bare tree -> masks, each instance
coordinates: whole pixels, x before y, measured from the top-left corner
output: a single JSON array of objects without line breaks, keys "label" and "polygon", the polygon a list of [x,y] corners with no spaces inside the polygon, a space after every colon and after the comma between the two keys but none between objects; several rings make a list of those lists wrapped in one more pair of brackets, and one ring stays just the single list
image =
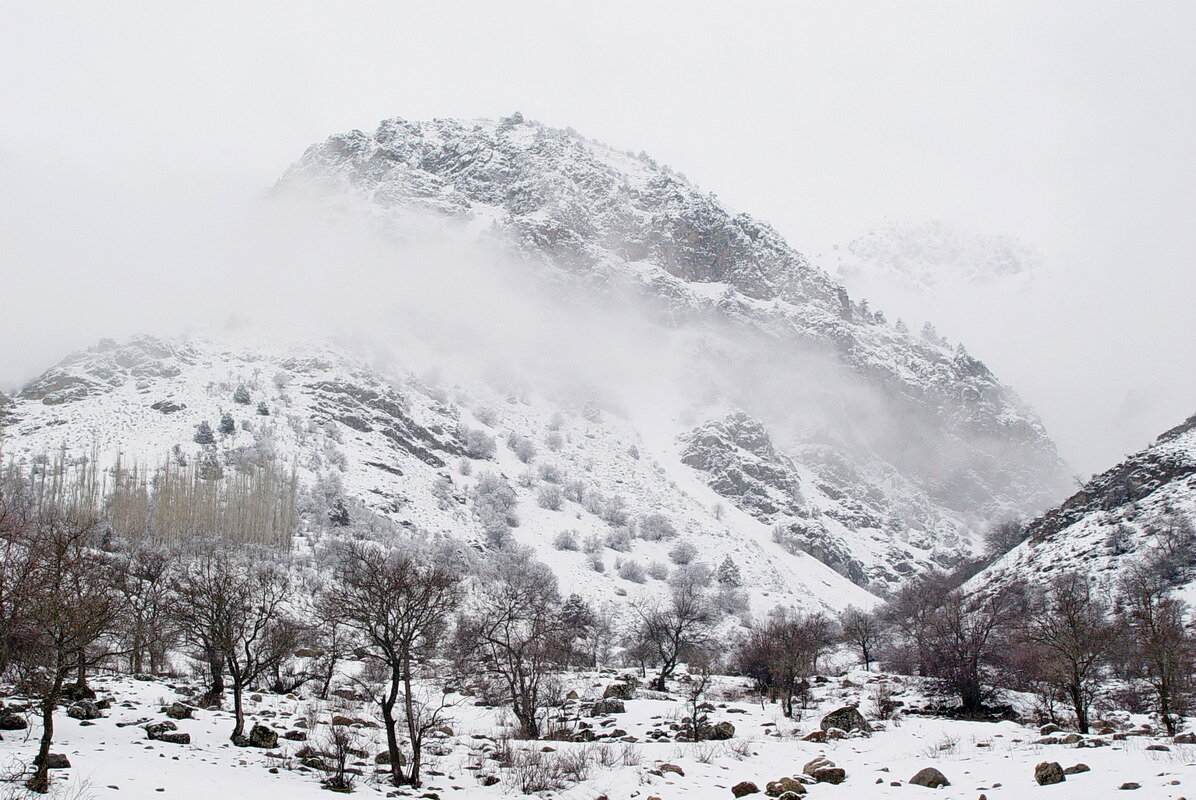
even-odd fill
[{"label": "bare tree", "polygon": [[110,560],[94,548],[96,527],[93,519],[47,507],[41,509],[27,529],[28,537],[22,544],[29,552],[30,585],[25,620],[32,638],[32,648],[29,652],[36,668],[32,673],[40,700],[42,733],[27,788],[42,794],[49,791],[48,758],[54,735],[54,712],[63,695],[69,674],[74,670],[81,678],[86,667],[111,654],[110,650],[97,646],[114,632],[120,619],[121,605],[119,596],[112,588],[113,580]]},{"label": "bare tree", "polygon": [[1167,569],[1149,557],[1126,572],[1121,586],[1124,603],[1122,614],[1128,633],[1128,661],[1150,686],[1155,697],[1157,711],[1169,734],[1174,735],[1177,727],[1176,713],[1184,709],[1192,691],[1193,673],[1196,669],[1196,641],[1184,623],[1189,610],[1187,604],[1174,594]]},{"label": "bare tree", "polygon": [[[386,548],[373,542],[356,540],[338,544],[334,555],[335,573],[322,598],[326,617],[340,622],[357,632],[364,645],[364,655],[381,666],[386,676],[379,702],[385,727],[393,784],[420,787],[421,755],[426,734],[443,721],[437,709],[420,699],[413,682],[417,662],[431,655],[461,599],[461,581],[458,571],[442,559],[418,556],[419,548],[409,543],[404,547]],[[395,708],[401,697],[411,752],[410,769],[404,774],[398,740]]]},{"label": "bare tree", "polygon": [[961,700],[961,710],[966,714],[979,714],[992,691],[994,670],[1001,666],[1010,654],[1010,640],[1023,610],[1019,587],[1010,587],[982,596],[966,597],[957,591],[949,593],[929,620],[928,659],[927,666],[931,675],[945,679]]},{"label": "bare tree", "polygon": [[932,674],[931,663],[937,659],[933,634],[935,616],[952,591],[950,579],[944,574],[932,572],[917,577],[902,585],[878,613],[881,619],[889,626],[894,638],[886,659],[895,671],[926,676]]},{"label": "bare tree", "polygon": [[178,621],[185,637],[210,660],[214,655],[217,662],[211,668],[227,671],[233,693],[235,724],[230,738],[237,746],[247,746],[243,698],[245,689],[267,672],[276,653],[270,646],[278,626],[288,624],[286,604],[291,594],[291,581],[285,565],[276,562],[268,551],[256,549],[232,550],[223,545],[206,548],[182,567],[172,583]]},{"label": "bare tree", "polygon": [[1112,618],[1110,601],[1099,594],[1086,578],[1076,573],[1069,573],[1055,579],[1044,594],[1037,598],[1021,623],[1019,634],[1021,639],[1035,646],[1039,656],[1035,661],[1036,669],[1046,681],[1058,687],[1070,701],[1081,734],[1089,731],[1089,709],[1104,678],[1105,670],[1118,645],[1121,629]]},{"label": "bare tree", "polygon": [[163,667],[167,652],[173,643],[176,633],[175,622],[171,613],[172,603],[170,584],[176,564],[175,554],[166,547],[135,546],[127,552],[119,554],[115,562],[114,587],[123,598],[127,612],[121,635],[123,649],[127,651],[130,672],[141,673],[148,667],[149,672],[156,673]]},{"label": "bare tree", "polygon": [[885,632],[885,626],[877,613],[861,610],[853,606],[844,610],[839,619],[839,626],[845,642],[858,650],[865,670],[870,670],[875,655],[883,644]]},{"label": "bare tree", "polygon": [[659,674],[651,683],[652,688],[664,691],[678,664],[687,659],[701,657],[714,645],[720,613],[712,601],[710,589],[713,581],[707,569],[691,567],[677,570],[671,582],[669,597],[662,603],[647,601],[635,604],[632,608],[637,618],[629,637],[632,647],[642,648],[659,667]]},{"label": "bare tree", "polygon": [[986,553],[989,558],[998,558],[1012,550],[1026,538],[1026,527],[1024,523],[1014,518],[993,523],[984,531],[984,540]]},{"label": "bare tree", "polygon": [[480,577],[480,584],[467,609],[459,618],[454,639],[454,647],[459,663],[487,682],[501,700],[509,704],[518,723],[520,736],[527,739],[539,738],[542,725],[541,715],[553,693],[550,673],[561,666],[568,652],[559,621],[560,599],[555,576],[545,564],[531,560],[527,552],[511,552],[496,560],[488,574]]},{"label": "bare tree", "polygon": [[758,691],[780,702],[783,714],[788,717],[794,716],[794,700],[803,696],[808,689],[806,677],[816,671],[819,659],[835,644],[837,633],[831,620],[821,613],[806,614],[779,608],[767,621],[753,629],[740,647],[737,657],[739,671],[755,681]]}]

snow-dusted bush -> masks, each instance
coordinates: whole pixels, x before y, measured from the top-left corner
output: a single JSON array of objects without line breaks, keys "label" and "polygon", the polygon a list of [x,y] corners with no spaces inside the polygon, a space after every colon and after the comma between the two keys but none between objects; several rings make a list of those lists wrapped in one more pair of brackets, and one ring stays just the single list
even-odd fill
[{"label": "snow-dusted bush", "polygon": [[251,401],[250,395],[248,389],[242,384],[237,387],[232,396],[233,402],[243,405],[249,405]]},{"label": "snow-dusted bush", "polygon": [[554,548],[558,550],[567,551],[577,551],[579,548],[578,533],[574,530],[565,530],[557,534],[553,541]]},{"label": "snow-dusted bush", "polygon": [[606,546],[604,537],[597,534],[592,534],[585,539],[583,546],[583,551],[588,554],[593,555],[601,555]]},{"label": "snow-dusted bush", "polygon": [[687,540],[684,540],[677,543],[669,552],[669,557],[676,565],[686,565],[691,563],[697,555],[697,547]]},{"label": "snow-dusted bush", "polygon": [[497,413],[493,408],[487,407],[479,407],[473,410],[473,415],[478,421],[492,428],[497,420]]},{"label": "snow-dusted bush", "polygon": [[640,538],[649,541],[660,541],[674,538],[677,534],[676,527],[670,519],[662,514],[653,512],[641,517],[638,524],[638,534]]},{"label": "snow-dusted bush", "polygon": [[636,583],[642,583],[646,582],[646,576],[644,570],[637,561],[628,559],[620,562],[617,566],[617,571],[620,578]]},{"label": "snow-dusted bush", "polygon": [[658,561],[653,561],[646,567],[646,572],[651,579],[663,581],[667,579],[669,572],[668,567],[664,564]]},{"label": "snow-dusted bush", "polygon": [[463,427],[458,431],[466,452],[471,458],[480,459],[492,459],[496,452],[496,442],[494,437],[482,430]]},{"label": "snow-dusted bush", "polygon": [[508,444],[517,457],[524,463],[528,463],[535,458],[537,451],[535,445],[530,438],[523,436],[513,436],[508,438]]},{"label": "snow-dusted bush", "polygon": [[473,466],[472,461],[468,458],[463,458],[459,460],[458,469],[459,473],[463,476],[468,476],[472,474]]},{"label": "snow-dusted bush", "polygon": [[601,554],[590,554],[588,557],[588,564],[591,569],[596,572],[601,573],[605,573],[605,560]]},{"label": "snow-dusted bush", "polygon": [[605,546],[614,550],[622,552],[628,552],[631,547],[631,538],[629,532],[624,528],[618,528],[607,534],[605,541]]},{"label": "snow-dusted bush", "polygon": [[504,544],[511,527],[518,526],[518,518],[516,513],[517,499],[515,492],[506,479],[494,473],[488,472],[480,474],[472,492],[473,510],[492,547]]},{"label": "snow-dusted bush", "polygon": [[566,477],[566,471],[558,464],[549,462],[540,465],[538,471],[539,477],[547,483],[556,484],[562,484]]},{"label": "snow-dusted bush", "polygon": [[563,489],[565,498],[575,503],[582,504],[587,492],[587,487],[584,481],[579,479],[574,479],[566,482]]},{"label": "snow-dusted bush", "polygon": [[549,510],[556,511],[561,508],[563,497],[563,493],[559,486],[552,484],[545,484],[539,490],[537,494],[537,504],[542,508]]},{"label": "snow-dusted bush", "polygon": [[563,447],[564,441],[562,434],[558,431],[549,431],[545,438],[545,445],[547,449],[553,452],[557,452]]}]

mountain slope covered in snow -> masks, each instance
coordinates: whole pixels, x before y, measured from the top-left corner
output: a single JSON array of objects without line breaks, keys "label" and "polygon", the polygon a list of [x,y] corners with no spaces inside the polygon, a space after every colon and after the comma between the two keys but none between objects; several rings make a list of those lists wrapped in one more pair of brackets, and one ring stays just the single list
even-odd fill
[{"label": "mountain slope covered in snow", "polygon": [[1043,582],[1066,571],[1079,570],[1112,587],[1128,568],[1146,558],[1164,557],[1175,583],[1185,587],[1190,600],[1196,589],[1196,415],[1160,435],[1155,442],[1087,482],[1077,493],[1029,524],[1027,540],[973,579],[970,585],[980,590],[1020,580]]}]

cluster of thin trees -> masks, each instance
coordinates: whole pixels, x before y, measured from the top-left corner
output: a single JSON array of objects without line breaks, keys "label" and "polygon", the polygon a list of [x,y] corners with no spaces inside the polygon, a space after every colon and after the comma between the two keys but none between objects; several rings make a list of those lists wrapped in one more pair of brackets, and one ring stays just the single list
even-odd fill
[{"label": "cluster of thin trees", "polygon": [[[452,543],[352,525],[301,560],[281,544],[276,510],[158,514],[154,536],[113,531],[113,519],[135,519],[131,532],[143,531],[146,507],[128,493],[105,505],[38,489],[13,472],[0,479],[0,675],[37,700],[43,731],[26,785],[47,792],[56,707],[88,697],[87,675],[98,668],[157,673],[188,668],[205,682],[195,701],[211,707],[231,703],[234,744],[254,745],[244,699],[254,689],[287,693],[304,686],[325,698],[336,682],[353,681],[381,716],[393,784],[419,787],[426,739],[446,722],[453,700],[465,691],[511,711],[518,736],[531,739],[563,736],[564,671],[622,662],[653,673],[649,687],[664,691],[684,665],[693,689],[692,737],[701,738],[696,699],[710,672],[724,667],[750,677],[791,716],[829,652],[848,646],[868,669],[876,661],[898,671],[940,678],[958,696],[962,713],[982,713],[1001,689],[1035,690],[1048,706],[1067,705],[1084,732],[1099,698],[1146,688],[1151,706],[1171,732],[1190,704],[1196,650],[1184,603],[1176,596],[1178,547],[1144,559],[1106,592],[1081,575],[1066,574],[1036,591],[1020,585],[968,596],[950,577],[932,575],[917,579],[875,611],[849,610],[835,619],[821,613],[773,612],[732,642],[714,574],[702,564],[678,565],[665,588],[617,614],[561,593],[552,571],[515,544],[480,554]],[[232,483],[233,494],[223,500],[198,492],[205,509],[246,502],[262,493]],[[199,518],[237,521],[238,536],[194,527]],[[173,519],[186,526],[185,536],[162,531]],[[262,536],[241,529],[262,526]]]},{"label": "cluster of thin trees", "polygon": [[1191,711],[1196,694],[1196,635],[1189,624],[1190,609],[1177,593],[1174,553],[1156,552],[1143,556],[1110,585],[1078,572],[1062,572],[1042,587],[1016,583],[968,594],[948,575],[926,574],[901,588],[885,605],[873,612],[848,611],[841,623],[842,640],[854,647],[865,664],[878,657],[893,671],[942,679],[959,701],[958,713],[971,716],[991,713],[1003,690],[1030,692],[1039,698],[1040,713],[1058,723],[1069,715],[1080,732],[1088,733],[1097,706],[1128,708],[1132,711],[1153,711],[1171,734],[1175,733],[1181,715]]}]

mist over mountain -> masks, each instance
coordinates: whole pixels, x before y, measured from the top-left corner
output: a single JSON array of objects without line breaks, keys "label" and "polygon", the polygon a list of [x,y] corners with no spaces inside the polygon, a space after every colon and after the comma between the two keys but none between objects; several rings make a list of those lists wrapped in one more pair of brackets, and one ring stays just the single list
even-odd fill
[{"label": "mist over mountain", "polygon": [[[197,459],[210,447],[190,442],[194,425],[217,419],[238,384],[274,399],[271,374],[303,388],[284,415],[293,433],[280,433],[278,418],[260,419],[214,446],[224,463],[250,448],[291,440],[277,457],[300,464],[308,487],[337,476],[354,502],[403,524],[484,540],[482,520],[468,503],[478,473],[491,466],[513,486],[520,509],[536,509],[542,471],[557,468],[544,443],[558,414],[581,420],[568,472],[593,473],[591,493],[628,504],[613,525],[583,492],[559,509],[530,511],[520,533],[546,553],[561,530],[596,525],[595,534],[676,506],[671,524],[699,538],[726,536],[729,523],[713,515],[716,503],[753,532],[752,569],[777,574],[776,557],[813,557],[858,586],[883,594],[927,568],[949,568],[974,552],[977,533],[994,520],[1037,512],[1065,494],[1066,470],[1036,415],[981,362],[929,332],[910,332],[847,291],[764,223],[721,206],[717,199],[644,154],[631,154],[515,116],[497,120],[385,121],[374,134],[351,131],[313,146],[289,169],[272,193],[279,213],[308,221],[286,252],[295,263],[294,280],[272,285],[248,271],[227,289],[260,320],[291,305],[318,328],[339,332],[332,359],[319,355],[329,338],[291,347],[287,334],[233,331],[202,339],[139,339],[71,357],[16,395],[5,451],[27,458],[65,446],[81,458],[100,441],[104,455],[153,464],[169,456]],[[529,436],[539,454],[527,460],[485,455],[463,475],[464,437],[476,427],[501,442]],[[613,453],[637,451],[652,480],[641,486],[615,469]],[[335,407],[345,402],[385,411],[385,425]],[[147,436],[113,435],[112,417],[129,421]],[[801,592],[801,570],[781,581],[785,592]],[[394,386],[399,396],[378,407],[381,386]],[[646,544],[640,560],[666,558]],[[366,353],[368,366],[340,367]],[[569,578],[584,584],[584,563]]]}]

